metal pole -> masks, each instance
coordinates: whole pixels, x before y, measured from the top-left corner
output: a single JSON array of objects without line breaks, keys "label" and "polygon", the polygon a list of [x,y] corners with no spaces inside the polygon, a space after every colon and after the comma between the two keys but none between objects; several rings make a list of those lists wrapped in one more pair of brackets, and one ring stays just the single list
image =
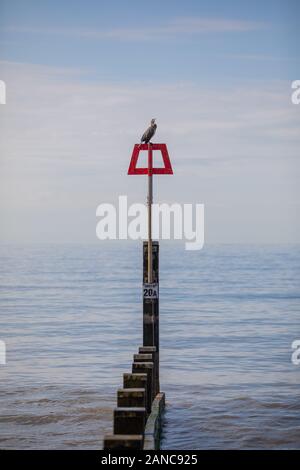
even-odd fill
[{"label": "metal pole", "polygon": [[152,155],[152,146],[149,142],[148,147],[148,283],[152,284],[153,280],[152,261],[152,211],[153,193],[152,170],[153,166]]}]

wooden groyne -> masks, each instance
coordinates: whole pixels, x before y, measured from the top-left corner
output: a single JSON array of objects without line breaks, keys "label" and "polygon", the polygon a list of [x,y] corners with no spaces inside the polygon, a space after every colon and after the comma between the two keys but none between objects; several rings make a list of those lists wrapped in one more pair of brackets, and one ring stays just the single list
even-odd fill
[{"label": "wooden groyne", "polygon": [[123,374],[123,387],[117,391],[117,406],[114,410],[113,419],[113,434],[104,436],[104,450],[113,449],[117,450],[126,449],[160,449],[161,418],[165,405],[165,394],[160,391],[159,366],[159,244],[154,240],[151,244],[152,283],[149,283],[148,246],[148,242],[144,242],[143,247],[143,344],[133,356],[133,360],[131,372]]},{"label": "wooden groyne", "polygon": [[[159,362],[159,241],[152,241],[152,214],[153,192],[153,175],[171,175],[173,172],[166,144],[153,144],[149,142],[144,144],[135,144],[128,171],[128,175],[148,175],[148,195],[147,199],[148,215],[148,241],[143,243],[143,345],[133,357],[132,372],[123,375],[123,389],[119,389],[117,393],[117,407],[114,411],[113,435],[106,435],[104,439],[104,449],[159,449],[160,443],[161,418],[165,403],[165,395],[160,390]],[[148,151],[148,164],[146,168],[136,166],[140,151]],[[153,151],[160,151],[164,164],[163,168],[153,166]]]}]

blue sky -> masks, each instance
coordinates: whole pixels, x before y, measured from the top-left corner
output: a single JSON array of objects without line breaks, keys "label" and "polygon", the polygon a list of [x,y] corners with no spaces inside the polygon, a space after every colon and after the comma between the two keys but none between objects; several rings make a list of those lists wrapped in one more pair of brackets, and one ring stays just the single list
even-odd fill
[{"label": "blue sky", "polygon": [[119,194],[128,194],[134,202],[145,199],[145,181],[140,177],[129,183],[126,171],[132,147],[153,115],[158,121],[157,141],[168,143],[175,172],[173,177],[157,178],[155,189],[157,200],[204,203],[206,207],[206,242],[299,242],[299,107],[291,104],[291,81],[300,78],[299,66],[300,12],[299,1],[151,1],[33,1],[0,0],[0,78],[7,84],[7,104],[0,108],[0,140],[1,190],[0,215],[4,223],[1,238],[6,241],[95,241],[95,211],[98,203],[115,201]]},{"label": "blue sky", "polygon": [[[2,59],[56,66],[85,67],[91,71],[90,78],[96,77],[107,81],[144,80],[168,80],[181,79],[216,83],[220,80],[261,79],[271,78],[290,79],[297,73],[299,66],[299,55],[297,49],[299,37],[299,17],[300,9],[298,1],[213,1],[154,1],[150,3],[143,1],[71,1],[28,1],[2,0],[0,25],[2,30],[1,37],[5,43],[1,46]],[[207,21],[207,30],[197,26],[197,20]],[[215,19],[216,25],[208,25]],[[179,27],[171,27],[177,22]],[[112,32],[119,33],[109,36]]]}]

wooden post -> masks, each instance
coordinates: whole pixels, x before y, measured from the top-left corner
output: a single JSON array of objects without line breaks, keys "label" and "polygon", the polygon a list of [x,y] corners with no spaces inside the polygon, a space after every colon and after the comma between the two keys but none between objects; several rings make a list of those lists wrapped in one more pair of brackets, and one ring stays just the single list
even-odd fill
[{"label": "wooden post", "polygon": [[145,373],[124,373],[123,376],[123,385],[124,389],[135,388],[133,389],[139,388],[143,388],[145,391],[145,405],[148,413],[151,412],[151,394],[149,396],[149,394],[148,387],[150,391],[151,392],[150,385],[148,386],[148,377],[147,372]]},{"label": "wooden post", "polygon": [[155,384],[155,394],[156,396],[159,392],[159,386],[158,379],[159,371],[158,369],[159,365],[157,360],[156,347],[154,346],[141,346],[143,347],[139,347],[139,354],[142,355],[151,355],[152,359],[152,361],[150,361],[154,363]]},{"label": "wooden post", "polygon": [[140,362],[149,362],[153,363],[153,399],[154,399],[157,393],[157,385],[156,381],[157,379],[156,368],[157,366],[155,353],[141,353],[137,354],[134,354],[134,361],[135,363]]},{"label": "wooden post", "polygon": [[104,435],[104,450],[108,450],[112,449],[117,450],[129,450],[134,449],[143,450],[143,434],[137,435],[118,435]]},{"label": "wooden post", "polygon": [[147,375],[147,403],[148,407],[147,412],[150,413],[151,411],[152,402],[154,398],[153,375],[153,367],[154,369],[153,363],[147,362],[136,362],[138,363],[133,363],[132,368],[132,373],[135,374],[142,373],[146,373]]},{"label": "wooden post", "polygon": [[120,407],[135,407],[139,408],[140,407],[145,408],[146,404],[146,390],[143,388],[122,388],[124,389],[119,389],[117,392],[117,406]]},{"label": "wooden post", "polygon": [[134,362],[153,362],[153,358],[152,354],[144,354],[138,353],[140,354],[133,354]]},{"label": "wooden post", "polygon": [[154,346],[142,346],[140,347],[139,348],[139,354],[152,354],[156,352],[156,347]]},{"label": "wooden post", "polygon": [[156,295],[149,295],[149,289],[145,289],[145,288],[149,282],[148,273],[148,242],[144,242],[143,247],[143,323],[143,347],[151,346],[156,348],[155,361],[155,392],[159,393],[160,389],[159,376],[159,245],[158,241],[152,241],[152,281],[151,285],[155,287],[156,285]]},{"label": "wooden post", "polygon": [[142,407],[119,407],[114,409],[114,434],[136,435],[140,435],[144,433],[144,429],[146,420],[146,409]]}]

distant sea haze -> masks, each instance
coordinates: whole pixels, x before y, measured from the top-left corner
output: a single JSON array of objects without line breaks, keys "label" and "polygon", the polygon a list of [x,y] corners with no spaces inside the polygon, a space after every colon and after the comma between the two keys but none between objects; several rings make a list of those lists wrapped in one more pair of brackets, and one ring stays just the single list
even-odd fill
[{"label": "distant sea haze", "polygon": [[[185,251],[178,243],[163,241],[160,245],[160,303],[161,387],[167,398],[162,443],[163,449],[300,449],[300,367],[291,362],[293,340],[300,339],[300,251],[297,245],[257,246],[230,245],[206,246],[198,252]],[[0,338],[6,345],[6,365],[0,365],[0,449],[100,449],[104,432],[111,432],[113,409],[116,405],[116,389],[121,386],[122,373],[130,371],[132,358],[142,340],[142,242],[113,242],[91,245],[1,245],[0,252]]]}]

